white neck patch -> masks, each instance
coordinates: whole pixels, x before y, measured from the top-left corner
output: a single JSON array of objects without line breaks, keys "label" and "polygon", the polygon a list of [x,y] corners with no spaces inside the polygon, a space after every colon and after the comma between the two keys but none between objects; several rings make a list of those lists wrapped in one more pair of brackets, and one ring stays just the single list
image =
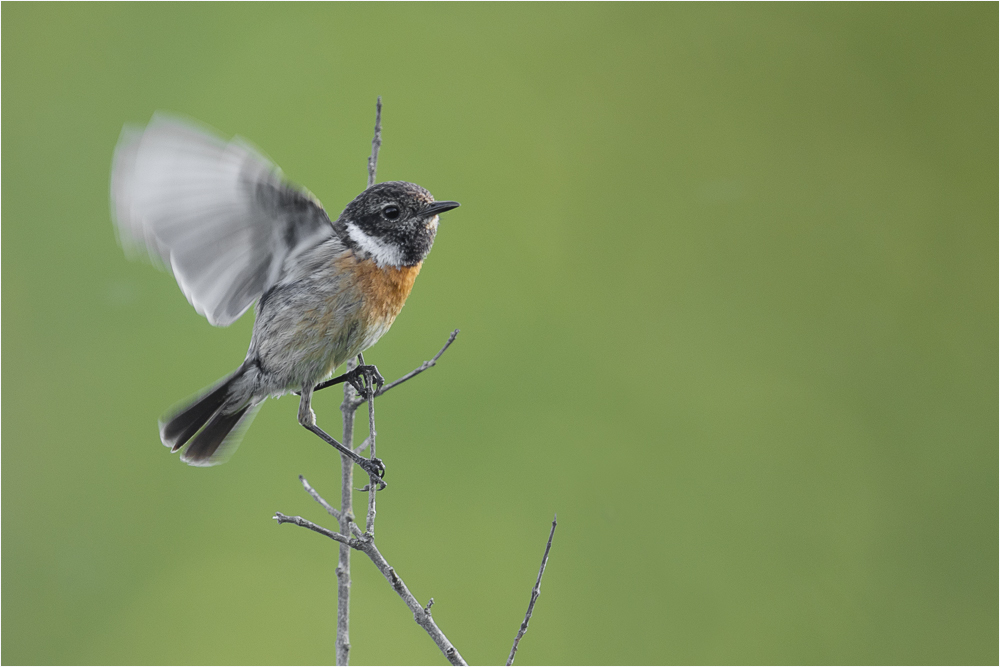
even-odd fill
[{"label": "white neck patch", "polygon": [[384,243],[377,239],[366,234],[352,222],[346,222],[346,227],[350,238],[360,249],[372,256],[376,263],[381,266],[389,265],[402,267],[403,259],[401,251],[393,245]]}]

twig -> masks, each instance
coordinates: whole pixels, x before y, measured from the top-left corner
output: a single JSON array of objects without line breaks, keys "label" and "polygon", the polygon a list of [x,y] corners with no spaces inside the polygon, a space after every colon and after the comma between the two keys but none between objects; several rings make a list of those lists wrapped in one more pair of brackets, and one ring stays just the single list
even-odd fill
[{"label": "twig", "polygon": [[[339,551],[338,565],[336,571],[338,582],[338,601],[336,659],[337,665],[348,665],[350,652],[349,631],[349,611],[351,580],[350,573],[350,562],[351,550],[347,544],[341,544]],[[357,531],[354,521],[353,508],[353,477],[354,463],[347,457],[341,454],[342,472],[340,531],[344,534],[351,534]],[[343,423],[343,445],[348,448],[352,448],[355,409],[351,407],[355,401],[353,388],[349,383],[345,383],[343,400],[341,404]],[[353,370],[355,362],[351,358],[347,363],[347,371]]]},{"label": "twig", "polygon": [[[341,548],[353,548],[367,555],[410,609],[416,623],[426,631],[452,665],[467,665],[461,655],[436,624],[430,612],[430,608],[433,603],[433,597],[426,607],[422,607],[393,568],[388,563],[375,545],[374,541],[367,533],[356,538],[349,538],[342,534],[331,531],[298,516],[287,516],[279,512],[273,517],[280,523],[292,523],[309,529],[333,539],[342,545]],[[340,646],[338,642],[338,660]]]},{"label": "twig", "polygon": [[375,546],[373,542],[365,542],[360,548],[371,560],[407,605],[413,614],[415,622],[426,631],[452,665],[468,665],[457,650],[438,627],[430,613],[424,609]]},{"label": "twig", "polygon": [[[417,368],[396,380],[386,384],[380,389],[375,392],[374,396],[378,397],[383,395],[393,388],[409,380],[430,368],[434,367],[439,359],[455,340],[461,330],[457,329],[451,333],[447,342],[431,360],[424,362]],[[362,395],[357,401],[356,408],[365,403],[367,399]],[[366,445],[363,442],[360,450]]]},{"label": "twig", "polygon": [[367,437],[360,445],[353,450],[355,453],[360,454],[368,447],[371,441],[370,437]]},{"label": "twig", "polygon": [[350,525],[350,530],[354,536],[360,539],[364,539],[364,534],[356,524],[352,522]]},{"label": "twig", "polygon": [[[454,341],[460,331],[456,329],[450,335],[448,340],[442,349],[429,361],[425,361],[416,369],[392,382],[386,384],[375,392],[376,397],[382,396],[388,391],[428,369],[436,365],[437,361]],[[351,367],[347,367],[344,374],[318,384],[314,388],[314,392],[333,386],[344,383]],[[366,396],[360,395],[354,407],[355,409],[366,402]],[[359,453],[368,443],[363,443],[354,453]]]},{"label": "twig", "polygon": [[[350,559],[351,551],[347,542],[340,545],[338,564],[336,571],[338,579],[338,599],[336,661],[337,665],[348,665],[350,652],[349,631],[350,589],[351,582],[350,571]],[[360,532],[354,522],[353,505],[353,461],[341,454],[342,476],[340,529],[343,534],[348,535]],[[353,444],[354,416],[356,408],[351,406],[356,402],[350,383],[345,383],[343,400],[341,406],[343,418],[343,441],[346,448],[351,449]],[[381,144],[381,97],[378,96],[376,106],[376,119],[372,144],[372,152],[368,160],[368,178],[367,187],[374,185],[376,179],[378,155]],[[350,359],[346,365],[346,371],[354,369],[354,360]]]},{"label": "twig", "polygon": [[305,489],[310,495],[315,500],[331,515],[340,521],[341,516],[341,512],[333,507],[314,490],[303,476],[299,474],[299,478]]},{"label": "twig", "polygon": [[[369,459],[375,459],[376,455],[376,435],[374,409],[375,382],[371,374],[366,375],[367,382],[369,414],[369,435],[367,439],[370,441],[369,446]],[[368,510],[366,520],[366,526],[365,535],[370,539],[374,539],[374,534],[376,511],[376,497],[377,485],[373,482],[368,483]],[[363,356],[359,355],[359,362],[364,364]]]},{"label": "twig", "polygon": [[378,96],[376,107],[376,120],[372,145],[372,151],[371,155],[368,159],[368,188],[372,187],[375,183],[377,170],[378,153],[381,146],[381,111],[382,105],[381,96]]},{"label": "twig", "polygon": [[547,562],[552,543],[553,538],[557,523],[555,514],[554,516],[552,526],[539,571],[535,586],[532,590],[529,605],[524,620],[521,625],[514,641],[510,654],[506,663],[507,666],[513,665],[517,649],[520,641],[526,632],[528,628],[529,621],[531,617],[535,603],[540,594],[540,585]]},{"label": "twig", "polygon": [[349,546],[353,546],[352,542],[358,541],[355,539],[349,538],[344,535],[337,533],[311,522],[299,516],[288,516],[277,511],[272,518],[276,520],[279,525],[285,523],[292,523],[299,526],[304,527],[326,536],[342,544]]}]

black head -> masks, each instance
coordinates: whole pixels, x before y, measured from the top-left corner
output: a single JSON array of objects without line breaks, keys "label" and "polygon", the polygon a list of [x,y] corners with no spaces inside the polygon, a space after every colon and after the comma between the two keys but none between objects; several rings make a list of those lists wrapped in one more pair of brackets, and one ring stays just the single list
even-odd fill
[{"label": "black head", "polygon": [[460,206],[457,202],[450,201],[436,202],[427,190],[412,183],[396,181],[379,183],[365,190],[348,205],[341,214],[338,222],[344,225],[346,241],[356,252],[372,257],[380,266],[412,266],[421,262],[429,253],[436,234],[439,214]]}]

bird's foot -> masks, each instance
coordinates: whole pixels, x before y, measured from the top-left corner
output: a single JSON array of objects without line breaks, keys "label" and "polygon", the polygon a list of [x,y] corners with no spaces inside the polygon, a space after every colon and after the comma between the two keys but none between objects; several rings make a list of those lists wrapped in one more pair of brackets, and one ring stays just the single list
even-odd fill
[{"label": "bird's foot", "polygon": [[369,393],[373,394],[382,388],[385,383],[384,377],[380,374],[376,366],[372,365],[358,365],[342,377],[353,386],[360,396],[368,397]]},{"label": "bird's foot", "polygon": [[[382,461],[376,457],[371,459],[362,459],[363,463],[359,461],[359,466],[368,474],[372,482],[379,484],[379,490],[385,488],[385,483],[382,479],[385,475],[385,467]],[[366,486],[365,491],[369,488]]]}]

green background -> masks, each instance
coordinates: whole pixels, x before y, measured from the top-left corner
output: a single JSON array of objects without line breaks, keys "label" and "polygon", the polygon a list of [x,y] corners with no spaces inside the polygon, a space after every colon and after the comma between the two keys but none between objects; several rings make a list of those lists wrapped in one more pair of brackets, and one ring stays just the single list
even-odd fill
[{"label": "green background", "polygon": [[[107,212],[109,160],[122,125],[167,109],[249,138],[336,213],[364,187],[375,97],[385,101],[380,180],[408,179],[464,206],[447,216],[406,310],[368,357],[391,379],[431,357],[454,327],[463,331],[437,368],[378,401],[379,455],[388,463],[390,487],[379,499],[378,544],[420,600],[434,596],[436,621],[471,663],[502,663],[525,610],[553,513],[560,521],[543,587],[518,663],[994,663],[998,660],[997,233],[997,4],[624,5],[4,4],[2,8],[2,407],[2,659],[4,663],[333,663],[336,545],[319,535],[269,519],[276,510],[333,525],[295,479],[301,472],[332,501],[338,497],[339,460],[295,423],[295,398],[267,402],[232,461],[213,470],[185,467],[158,443],[156,419],[166,408],[236,368],[245,353],[253,318],[215,330],[189,306],[169,275],[124,259]],[[369,561],[354,555],[352,662],[438,664],[444,659]],[[316,399],[320,424],[338,432],[338,391]]]}]

